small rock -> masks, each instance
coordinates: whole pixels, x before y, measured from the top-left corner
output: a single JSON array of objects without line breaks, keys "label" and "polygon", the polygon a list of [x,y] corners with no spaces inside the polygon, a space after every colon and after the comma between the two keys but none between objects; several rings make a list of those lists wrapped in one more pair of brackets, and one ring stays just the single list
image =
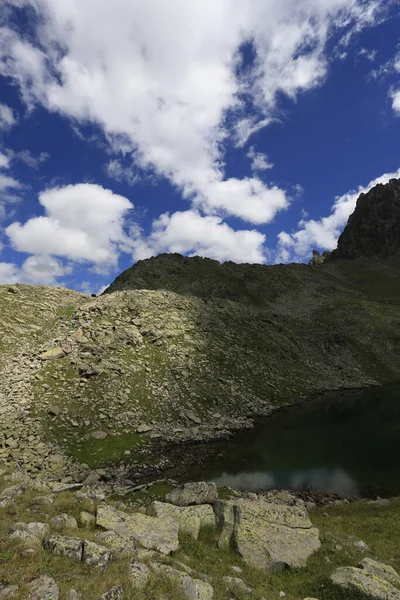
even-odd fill
[{"label": "small rock", "polygon": [[285,597],[287,595],[282,591],[280,591],[279,596],[281,598]]},{"label": "small rock", "polygon": [[166,502],[178,506],[184,506],[206,504],[212,504],[218,499],[218,493],[216,484],[212,482],[193,482],[191,483],[187,483],[171,491],[166,497]]},{"label": "small rock", "polygon": [[56,583],[51,577],[43,576],[30,584],[29,588],[30,592],[29,593],[28,600],[58,600],[59,594],[59,589]]},{"label": "small rock", "polygon": [[43,545],[44,549],[52,552],[57,555],[64,556],[81,562],[83,551],[83,544],[82,540],[76,538],[54,535],[44,537],[42,545]]},{"label": "small rock", "polygon": [[123,591],[121,587],[119,586],[115,586],[109,590],[98,599],[101,600],[122,600],[123,595]]},{"label": "small rock", "polygon": [[80,522],[83,527],[91,528],[95,527],[96,521],[96,519],[94,515],[83,510],[80,514]]},{"label": "small rock", "polygon": [[248,587],[243,580],[239,578],[225,576],[222,579],[228,591],[232,593],[235,597],[239,599],[252,592],[251,588]]},{"label": "small rock", "polygon": [[142,424],[138,426],[136,430],[137,433],[141,434],[149,432],[152,430],[152,427],[146,424]]},{"label": "small rock", "polygon": [[92,472],[85,478],[86,479],[82,482],[84,486],[90,486],[95,484],[100,480],[100,476],[99,474],[95,472]]},{"label": "small rock", "polygon": [[111,551],[107,548],[91,542],[85,540],[83,548],[82,562],[87,566],[91,566],[101,570],[105,569],[110,561],[112,556]]},{"label": "small rock", "polygon": [[60,415],[61,410],[58,406],[52,405],[54,406],[50,406],[48,410],[49,415],[53,416],[57,416],[56,417]]},{"label": "small rock", "polygon": [[195,412],[191,410],[187,410],[183,412],[185,413],[184,414],[188,419],[197,424],[201,424],[201,418],[197,416]]},{"label": "small rock", "polygon": [[66,355],[65,351],[59,346],[56,347],[51,349],[39,355],[40,360],[54,360],[62,358],[64,358]]},{"label": "small rock", "polygon": [[368,545],[364,542],[360,540],[359,541],[355,541],[353,544],[354,546],[363,552],[365,552],[369,550],[369,549]]},{"label": "small rock", "polygon": [[140,562],[133,559],[130,564],[130,579],[133,586],[138,589],[144,589],[149,581],[150,575],[150,571],[146,564]]},{"label": "small rock", "polygon": [[91,436],[92,438],[101,440],[106,438],[108,434],[106,432],[102,431],[96,431],[91,434]]},{"label": "small rock", "polygon": [[78,524],[75,518],[67,514],[62,514],[52,518],[50,522],[53,528],[58,530],[69,529],[73,530],[74,529],[78,529]]},{"label": "small rock", "polygon": [[240,574],[243,572],[241,568],[237,566],[232,566],[231,569],[233,572]]}]

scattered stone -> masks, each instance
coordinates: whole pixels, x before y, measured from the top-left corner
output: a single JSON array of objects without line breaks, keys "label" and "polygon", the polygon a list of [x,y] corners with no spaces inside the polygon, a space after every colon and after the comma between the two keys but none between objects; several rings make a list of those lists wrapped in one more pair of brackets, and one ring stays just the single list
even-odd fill
[{"label": "scattered stone", "polygon": [[85,540],[83,545],[83,549],[82,562],[87,566],[91,566],[101,570],[105,569],[110,561],[112,556],[111,551],[107,548],[91,542]]},{"label": "scattered stone", "polygon": [[147,433],[151,431],[152,429],[152,427],[146,424],[142,424],[137,427],[136,432],[140,434]]},{"label": "scattered stone", "polygon": [[67,594],[67,600],[81,600],[82,596],[76,589],[70,589]]},{"label": "scattered stone", "polygon": [[175,521],[179,524],[179,531],[187,533],[191,535],[196,539],[198,538],[201,526],[206,525],[210,525],[215,526],[215,518],[213,510],[210,505],[202,505],[183,507],[177,506],[170,504],[155,501],[150,505],[148,513],[149,515],[163,519],[171,519]]},{"label": "scattered stone", "polygon": [[232,566],[231,569],[234,573],[241,574],[243,572],[241,568],[237,566]]},{"label": "scattered stone", "polygon": [[384,564],[373,561],[374,565],[366,564],[367,568],[343,567],[336,569],[331,576],[332,582],[344,589],[360,592],[373,600],[400,600],[400,589],[392,584],[390,580],[393,580],[393,576],[398,576],[396,572],[392,573],[391,568]]},{"label": "scattered stone", "polygon": [[82,526],[87,528],[91,528],[95,527],[96,523],[96,520],[95,516],[88,512],[84,511],[83,510],[80,514],[80,522]]},{"label": "scattered stone", "polygon": [[179,549],[178,528],[178,524],[171,521],[145,515],[138,513],[132,514],[126,513],[108,505],[102,505],[98,507],[96,523],[105,529],[114,531],[122,535],[130,537],[140,544],[145,548],[155,550],[164,554],[169,554]]},{"label": "scattered stone", "polygon": [[27,524],[25,523],[16,523],[12,528],[10,532],[10,539],[16,540],[21,543],[28,546],[31,545],[36,545],[40,543],[43,538],[49,531],[49,527],[47,524],[38,522],[32,522]]},{"label": "scattered stone", "polygon": [[44,576],[32,582],[29,587],[29,593],[28,600],[58,600],[59,594],[59,589],[56,583],[51,577]]},{"label": "scattered stone", "polygon": [[102,440],[106,438],[108,434],[106,432],[102,431],[96,431],[91,434],[91,436],[92,438]]},{"label": "scattered stone", "polygon": [[194,579],[185,573],[177,570],[167,565],[151,563],[152,570],[159,574],[163,574],[173,581],[177,583],[180,590],[187,600],[212,600],[214,591],[210,583],[198,579]]},{"label": "scattered stone", "polygon": [[75,518],[67,514],[62,514],[52,518],[50,522],[53,528],[58,530],[71,529],[71,530],[78,529],[78,524]]},{"label": "scattered stone", "polygon": [[115,586],[109,590],[98,599],[101,600],[122,600],[123,595],[123,591],[121,586]]},{"label": "scattered stone", "polygon": [[186,483],[181,486],[174,489],[166,496],[166,502],[178,506],[183,506],[207,504],[212,504],[218,499],[218,493],[216,484],[212,482],[194,482],[190,483]]},{"label": "scattered stone", "polygon": [[368,551],[369,549],[368,545],[364,542],[360,540],[354,542],[353,545],[361,551],[364,552]]},{"label": "scattered stone", "polygon": [[150,571],[146,564],[140,562],[136,560],[132,560],[130,563],[130,580],[133,586],[138,589],[144,589],[149,581],[150,575]]},{"label": "scattered stone", "polygon": [[83,482],[82,482],[84,486],[90,486],[95,484],[99,482],[100,478],[100,476],[97,472],[93,471],[94,472],[89,473],[89,475],[85,478]]},{"label": "scattered stone", "polygon": [[197,424],[201,424],[201,418],[197,416],[195,412],[191,410],[187,410],[183,412],[185,413],[184,414],[188,419]]},{"label": "scattered stone", "polygon": [[54,535],[43,538],[43,545],[44,549],[52,552],[57,555],[65,556],[71,559],[81,562],[83,553],[83,541],[77,538]]},{"label": "scattered stone", "polygon": [[226,587],[228,591],[232,593],[235,597],[239,599],[246,596],[252,592],[252,589],[248,587],[242,579],[233,577],[226,576],[222,578],[222,580]]},{"label": "scattered stone", "polygon": [[56,417],[60,415],[61,411],[61,409],[57,406],[54,405],[49,407],[48,412],[50,416],[56,416]]},{"label": "scattered stone", "polygon": [[66,354],[64,350],[61,346],[57,346],[57,347],[51,349],[39,355],[40,360],[54,360],[58,359],[63,358],[67,355]]}]

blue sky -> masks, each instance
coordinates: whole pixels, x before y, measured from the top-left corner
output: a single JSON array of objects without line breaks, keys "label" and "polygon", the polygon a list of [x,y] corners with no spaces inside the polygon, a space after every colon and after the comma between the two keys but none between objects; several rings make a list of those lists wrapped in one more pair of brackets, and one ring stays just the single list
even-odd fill
[{"label": "blue sky", "polygon": [[313,248],[332,250],[355,205],[359,193],[400,174],[400,1],[385,0],[176,0],[84,0],[2,0],[0,14],[0,283],[20,282],[64,286],[95,293],[135,261],[163,252],[208,256],[223,261],[272,263],[309,260]]}]

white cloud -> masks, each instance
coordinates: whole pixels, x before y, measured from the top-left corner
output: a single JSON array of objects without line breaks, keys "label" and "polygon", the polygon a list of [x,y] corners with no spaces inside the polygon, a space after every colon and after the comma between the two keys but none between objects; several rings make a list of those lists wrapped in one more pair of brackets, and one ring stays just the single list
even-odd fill
[{"label": "white cloud", "polygon": [[123,219],[133,206],[127,199],[97,185],[87,184],[79,184],[60,188],[55,188],[42,192],[39,196],[39,201],[45,211],[45,216],[33,217],[24,224],[16,222],[7,227],[6,233],[16,250],[33,254],[61,256],[79,262],[88,262],[103,270],[107,270],[117,265],[119,252],[129,249],[129,241],[123,230]]},{"label": "white cloud", "polygon": [[[13,126],[16,122],[12,109],[6,105],[0,103],[0,130],[8,129]],[[0,46],[0,54],[1,52],[1,44]],[[0,45],[1,43],[1,37],[0,39]]]},{"label": "white cloud", "polygon": [[0,169],[7,169],[9,168],[10,160],[8,156],[0,152]]},{"label": "white cloud", "polygon": [[236,262],[262,263],[266,261],[265,248],[265,236],[259,232],[252,230],[235,231],[231,228],[218,217],[212,216],[201,216],[197,211],[191,211],[177,212],[171,215],[166,213],[154,222],[151,234],[146,238],[140,236],[140,232],[136,231],[136,237],[134,255],[135,260],[144,259],[162,252],[176,252],[182,254],[197,255],[214,258],[220,261],[232,260]]},{"label": "white cloud", "polygon": [[316,247],[325,250],[332,250],[336,247],[338,238],[341,232],[347,223],[349,217],[353,212],[355,208],[357,199],[361,193],[365,193],[378,184],[384,184],[393,178],[400,178],[400,167],[396,172],[385,174],[368,183],[365,187],[361,186],[356,190],[352,190],[341,196],[336,198],[332,208],[331,213],[328,217],[324,217],[319,220],[308,220],[304,219],[299,222],[299,230],[293,233],[281,232],[278,237],[277,262],[300,261],[304,259],[311,258],[311,250]]},{"label": "white cloud", "polygon": [[16,180],[14,178],[0,173],[0,192],[2,192],[5,190],[12,189],[16,189],[21,187],[21,184]]},{"label": "white cloud", "polygon": [[260,171],[272,169],[274,165],[268,161],[268,157],[264,154],[255,150],[254,146],[251,146],[246,156],[251,159],[251,167],[252,171]]},{"label": "white cloud", "polygon": [[121,160],[115,159],[111,159],[106,166],[106,172],[109,177],[119,182],[123,182],[127,183],[132,186],[136,184],[140,179],[140,177],[137,171],[134,167],[124,165]]},{"label": "white cloud", "polygon": [[21,150],[23,151],[13,152],[12,158],[20,161],[24,163],[29,167],[34,169],[38,169],[40,165],[49,159],[50,155],[46,152],[41,152],[38,156],[33,155],[30,150]]},{"label": "white cloud", "polygon": [[392,107],[394,111],[400,115],[400,89],[392,93]]},{"label": "white cloud", "polygon": [[65,266],[59,261],[53,257],[42,255],[36,255],[27,258],[19,268],[16,264],[4,262],[0,263],[0,284],[13,283],[23,283],[39,285],[60,285],[58,278],[71,272],[71,268]]},{"label": "white cloud", "polygon": [[[223,142],[230,136],[240,146],[251,135],[276,117],[277,94],[284,93],[294,100],[299,93],[320,85],[327,72],[325,45],[333,26],[336,32],[341,28],[348,38],[352,31],[374,23],[385,4],[384,0],[280,0],[244,0],[238,3],[227,0],[113,0],[36,0],[27,4],[37,9],[40,46],[23,39],[9,26],[0,31],[0,73],[12,78],[20,87],[22,98],[28,107],[39,103],[78,122],[95,122],[101,126],[108,140],[121,142],[133,151],[138,164],[168,178],[190,200],[210,213],[230,214],[255,223],[267,223],[289,204],[284,192],[255,179],[226,181],[223,166]],[[252,68],[238,74],[239,50],[243,42],[252,42],[256,61]],[[12,5],[14,0],[4,0],[7,5]]]}]

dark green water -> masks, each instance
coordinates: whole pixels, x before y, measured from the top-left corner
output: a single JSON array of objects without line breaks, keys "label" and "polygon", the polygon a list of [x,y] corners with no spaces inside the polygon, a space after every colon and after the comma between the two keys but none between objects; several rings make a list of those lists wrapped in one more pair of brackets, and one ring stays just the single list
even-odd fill
[{"label": "dark green water", "polygon": [[241,489],[254,490],[280,488],[336,494],[346,497],[355,496],[371,497],[400,495],[400,384],[370,389],[332,393],[300,406],[291,407],[264,420],[253,429],[240,433],[230,440],[213,444],[211,456],[207,458],[207,466],[199,468],[196,476],[213,480],[219,484]]}]

